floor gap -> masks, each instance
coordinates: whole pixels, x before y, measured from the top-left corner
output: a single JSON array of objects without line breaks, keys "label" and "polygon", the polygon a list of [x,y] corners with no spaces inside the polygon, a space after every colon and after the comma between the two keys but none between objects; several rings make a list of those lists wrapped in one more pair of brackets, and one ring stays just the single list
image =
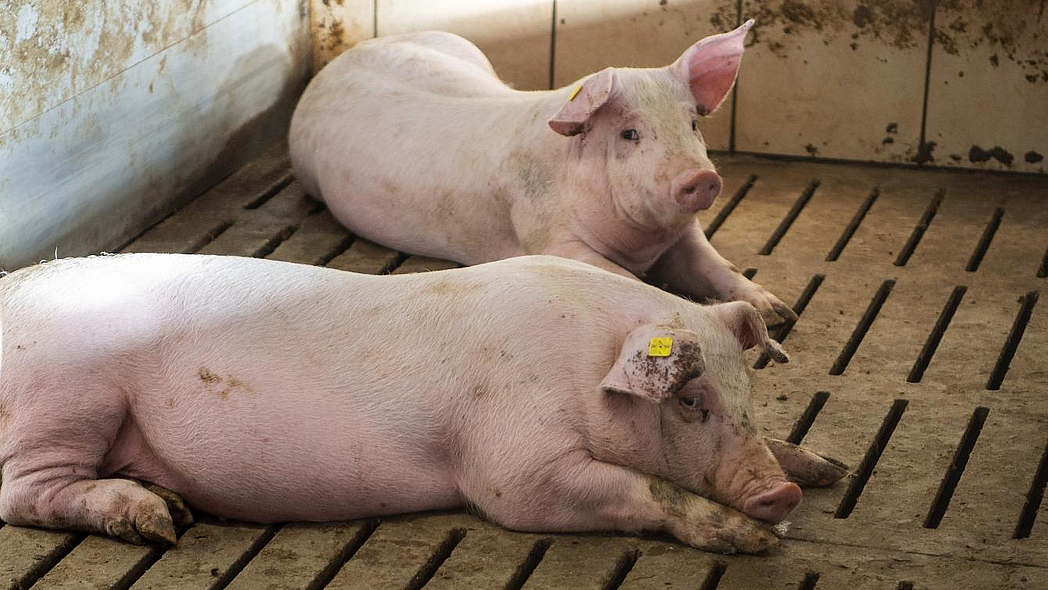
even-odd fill
[{"label": "floor gap", "polygon": [[948,300],[937,319],[935,324],[915,362],[907,378],[907,382],[916,384],[920,382],[934,355],[940,342],[967,290],[967,286],[955,286]]},{"label": "floor gap", "polygon": [[905,266],[917,247],[926,230],[934,218],[945,196],[945,190],[939,189],[931,201],[906,242],[893,264],[896,266]]},{"label": "floor gap", "polygon": [[860,496],[900,420],[909,402],[903,399],[897,399],[893,403],[885,417],[874,439],[870,445],[835,513],[834,518],[848,518],[854,509]]},{"label": "floor gap", "polygon": [[1029,292],[1020,298],[1020,309],[1014,321],[1007,338],[986,386],[986,390],[999,390],[1002,384],[1018,346],[1022,339],[1032,314],[1033,309],[1039,298],[1039,291],[1034,290]]},{"label": "floor gap", "polygon": [[865,336],[891,292],[895,284],[894,280],[890,279],[884,281],[879,287],[842,351],[829,371],[830,375],[842,375],[850,362]]},{"label": "floor gap", "polygon": [[879,188],[875,187],[860,206],[825,259],[828,263],[838,260],[843,251],[876,200],[880,193]]},{"label": "floor gap", "polygon": [[821,182],[817,179],[813,179],[798,198],[769,238],[758,254],[763,255],[770,255],[803,210],[814,194]]},{"label": "floor gap", "polygon": [[947,510],[953,494],[962,476],[982,429],[989,412],[988,408],[979,406],[974,410],[960,442],[939,488],[923,525],[924,527],[933,529],[938,527]]},{"label": "floor gap", "polygon": [[751,175],[748,179],[725,204],[707,226],[705,230],[706,239],[711,239],[716,232],[726,219],[753,187],[758,179],[758,175]]},{"label": "floor gap", "polygon": [[[798,320],[787,320],[778,328],[773,330],[773,338],[781,344],[789,334],[801,316],[825,278],[825,275],[819,274],[815,274],[810,280],[796,302],[792,309],[798,316]],[[762,353],[754,365],[754,369],[763,369],[770,363],[770,356],[766,353]]]}]

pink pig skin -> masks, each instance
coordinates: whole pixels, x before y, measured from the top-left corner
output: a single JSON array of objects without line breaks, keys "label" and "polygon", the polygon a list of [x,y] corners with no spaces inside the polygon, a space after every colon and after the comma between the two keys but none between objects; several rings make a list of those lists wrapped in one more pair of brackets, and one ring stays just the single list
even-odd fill
[{"label": "pink pig skin", "polygon": [[[754,308],[745,302],[701,307],[650,286],[574,261],[552,257],[524,257],[445,272],[379,277],[265,260],[189,255],[135,254],[60,260],[17,271],[0,282],[0,518],[14,524],[101,531],[133,541],[176,539],[165,500],[124,476],[152,482],[181,495],[190,505],[222,517],[256,521],[328,521],[473,504],[498,523],[528,531],[665,529],[691,545],[719,551],[757,551],[776,541],[760,521],[777,522],[801,499],[756,431],[742,348],[757,345],[785,361]],[[814,453],[777,446],[778,460],[804,473],[826,467]],[[649,335],[676,338],[670,357],[646,357]]]},{"label": "pink pig skin", "polygon": [[525,254],[550,254],[581,260],[623,275],[643,277],[694,298],[747,301],[755,305],[770,324],[797,317],[780,299],[744,277],[709,244],[696,218],[696,211],[708,208],[721,190],[721,181],[708,157],[699,127],[703,116],[715,110],[733,86],[751,20],[735,31],[702,39],[668,67],[644,69],[608,68],[558,90],[521,92],[502,83],[481,51],[464,39],[448,33],[428,32],[367,40],[335,59],[312,80],[296,108],[289,135],[291,156],[298,179],[355,233],[398,250],[474,264]]}]

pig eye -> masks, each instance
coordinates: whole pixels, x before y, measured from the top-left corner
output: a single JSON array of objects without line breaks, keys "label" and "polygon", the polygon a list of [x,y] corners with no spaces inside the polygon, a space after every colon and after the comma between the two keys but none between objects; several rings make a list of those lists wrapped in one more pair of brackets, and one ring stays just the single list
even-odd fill
[{"label": "pig eye", "polygon": [[693,131],[697,131],[698,129],[698,121],[695,119],[693,119],[691,123],[691,126]]},{"label": "pig eye", "polygon": [[639,140],[639,136],[638,132],[634,129],[626,129],[621,132],[621,138],[628,140],[637,141]]},{"label": "pig eye", "polygon": [[690,410],[694,410],[698,408],[699,402],[698,397],[687,396],[679,398],[680,404],[685,408]]}]

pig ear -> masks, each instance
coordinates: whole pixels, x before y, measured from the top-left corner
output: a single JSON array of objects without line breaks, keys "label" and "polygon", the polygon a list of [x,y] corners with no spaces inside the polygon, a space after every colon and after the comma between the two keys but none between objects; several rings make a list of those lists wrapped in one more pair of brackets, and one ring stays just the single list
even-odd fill
[{"label": "pig ear", "polygon": [[601,389],[605,391],[631,394],[656,403],[670,397],[682,388],[688,381],[701,375],[705,367],[697,335],[691,331],[647,324],[635,329],[628,334],[613,366],[600,384]]},{"label": "pig ear", "polygon": [[780,344],[769,337],[765,323],[758,310],[750,303],[743,301],[737,301],[728,303],[718,304],[711,307],[728,326],[736,336],[745,351],[758,345],[772,359],[779,363],[787,363],[789,359],[787,354]]},{"label": "pig ear", "polygon": [[565,136],[573,136],[587,130],[590,117],[609,99],[613,92],[616,78],[614,68],[608,68],[592,75],[573,87],[569,97],[559,110],[548,122],[549,126],[556,132]]},{"label": "pig ear", "polygon": [[700,115],[706,115],[712,112],[722,103],[734,83],[739,67],[744,49],[743,42],[754,21],[750,19],[734,31],[707,37],[692,46],[671,66],[688,85],[692,93]]}]

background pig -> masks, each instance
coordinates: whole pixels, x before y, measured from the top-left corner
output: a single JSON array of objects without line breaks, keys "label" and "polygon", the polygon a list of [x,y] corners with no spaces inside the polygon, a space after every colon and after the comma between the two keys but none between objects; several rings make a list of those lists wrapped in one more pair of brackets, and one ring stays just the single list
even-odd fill
[{"label": "background pig", "polygon": [[[690,545],[720,551],[758,551],[776,541],[762,522],[779,522],[802,498],[756,431],[743,349],[760,345],[781,361],[786,358],[751,305],[743,302],[701,307],[652,287],[578,262],[551,257],[524,257],[462,269],[418,275],[377,277],[265,260],[185,255],[136,254],[57,261],[13,273],[0,283],[0,465],[0,516],[9,523],[101,531],[132,541],[176,539],[166,500],[128,477],[155,483],[182,496],[189,504],[219,516],[254,521],[327,521],[472,504],[504,526],[530,531],[666,530]],[[844,470],[808,451],[784,445],[775,452],[801,482],[826,483],[843,476]],[[652,337],[673,338],[667,357],[648,355]]]},{"label": "background pig", "polygon": [[772,323],[797,316],[768,291],[745,278],[710,246],[694,214],[710,206],[721,190],[721,181],[708,157],[698,125],[703,116],[717,108],[733,85],[743,51],[743,40],[753,21],[733,31],[701,40],[668,67],[651,69],[608,68],[564,88],[546,92],[520,92],[503,85],[480,50],[462,38],[447,33],[431,32],[367,40],[334,60],[314,78],[300,100],[290,127],[290,150],[296,174],[312,194],[325,200],[334,214],[355,233],[399,250],[473,264],[526,254],[546,253],[581,260],[620,274],[641,276],[690,296],[749,301]]}]

